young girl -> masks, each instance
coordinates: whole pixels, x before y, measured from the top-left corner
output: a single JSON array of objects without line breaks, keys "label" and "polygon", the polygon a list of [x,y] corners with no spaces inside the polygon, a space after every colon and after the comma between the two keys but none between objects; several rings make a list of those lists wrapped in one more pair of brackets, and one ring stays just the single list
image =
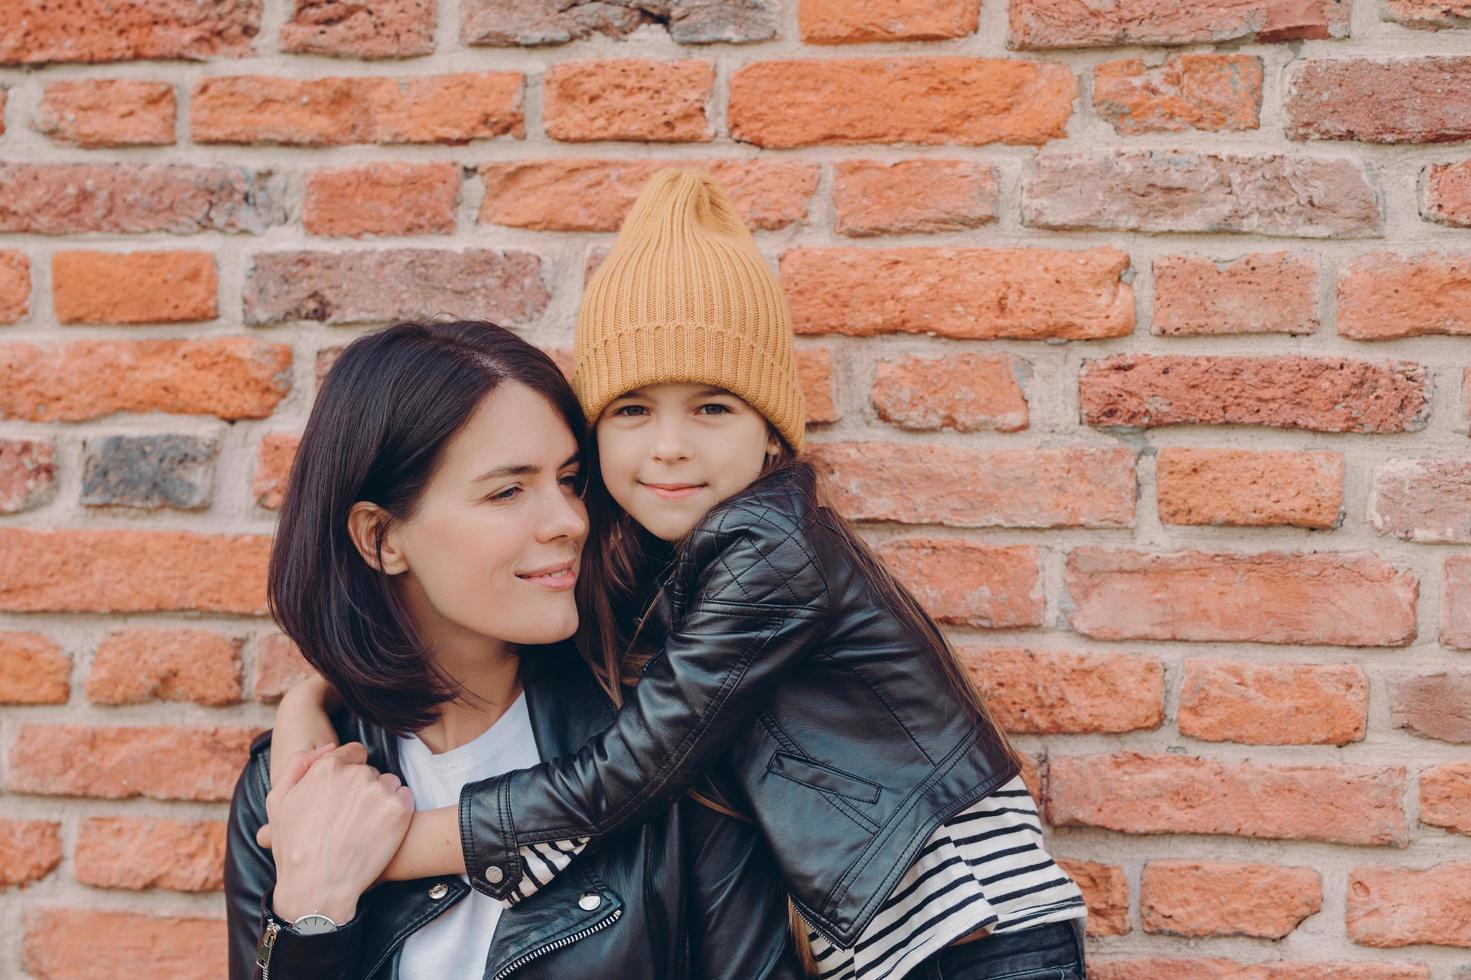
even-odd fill
[{"label": "young girl", "polygon": [[[816,974],[832,980],[914,977],[1084,977],[1082,894],[1045,852],[1037,815],[1005,736],[990,719],[941,632],[838,514],[821,505],[814,470],[802,457],[803,409],[786,300],[724,193],[703,173],[669,168],[652,176],[588,288],[579,317],[574,387],[595,433],[588,500],[593,526],[581,588],[583,654],[614,668],[649,658],[612,726],[570,756],[464,786],[458,807],[416,814],[389,877],[464,870],[477,891],[514,903],[537,891],[598,839],[660,811],[707,776],[718,794],[761,826],[782,870]],[[321,715],[277,721],[314,733]]]}]

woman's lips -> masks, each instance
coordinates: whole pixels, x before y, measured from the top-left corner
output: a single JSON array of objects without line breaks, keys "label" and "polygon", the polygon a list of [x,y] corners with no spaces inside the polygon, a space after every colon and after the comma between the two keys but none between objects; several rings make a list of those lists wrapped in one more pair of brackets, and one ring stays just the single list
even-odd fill
[{"label": "woman's lips", "polygon": [[529,582],[553,591],[565,591],[573,587],[577,579],[577,571],[572,560],[529,572],[519,573],[517,577]]},{"label": "woman's lips", "polygon": [[641,483],[639,484],[664,500],[678,500],[687,497],[704,488],[705,484],[663,484]]}]

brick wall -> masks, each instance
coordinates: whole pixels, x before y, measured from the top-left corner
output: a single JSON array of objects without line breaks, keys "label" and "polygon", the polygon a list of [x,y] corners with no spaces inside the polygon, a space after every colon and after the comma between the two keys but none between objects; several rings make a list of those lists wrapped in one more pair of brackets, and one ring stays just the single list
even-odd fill
[{"label": "brick wall", "polygon": [[663,160],[707,164],[742,206],[792,296],[818,454],[845,506],[947,624],[1034,767],[1052,842],[1089,892],[1093,970],[1105,980],[1467,980],[1471,971],[1471,632],[1471,150],[1471,5],[1464,0],[1116,0],[658,0],[561,6],[546,0],[394,0],[360,6],[317,0],[0,0],[0,798],[0,975],[54,978],[222,975],[221,818],[246,746],[300,663],[264,617],[263,574],[275,507],[320,374],[347,338],[400,316],[442,314],[495,318],[555,351],[568,348],[579,291],[644,177]]}]

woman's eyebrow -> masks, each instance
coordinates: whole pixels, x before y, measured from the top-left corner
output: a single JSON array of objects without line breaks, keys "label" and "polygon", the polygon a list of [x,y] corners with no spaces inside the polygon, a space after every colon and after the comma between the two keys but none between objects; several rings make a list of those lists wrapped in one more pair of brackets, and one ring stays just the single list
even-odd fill
[{"label": "woman's eyebrow", "polygon": [[[491,469],[473,480],[472,483],[509,476],[535,475],[541,472],[543,468],[538,464],[512,464]],[[559,470],[580,462],[580,453],[575,452],[556,468]]]}]

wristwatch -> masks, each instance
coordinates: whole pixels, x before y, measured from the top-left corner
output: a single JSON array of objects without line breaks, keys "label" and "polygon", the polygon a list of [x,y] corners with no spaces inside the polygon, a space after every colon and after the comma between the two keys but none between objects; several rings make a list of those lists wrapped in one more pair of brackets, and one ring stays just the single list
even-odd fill
[{"label": "wristwatch", "polygon": [[315,935],[333,931],[340,927],[332,919],[318,912],[313,911],[291,922],[290,927],[300,935]]},{"label": "wristwatch", "polygon": [[262,978],[269,978],[271,961],[275,945],[282,928],[289,928],[298,935],[318,935],[332,932],[339,928],[338,924],[328,917],[317,912],[309,913],[289,923],[284,923],[276,917],[272,909],[264,908],[265,926],[257,945],[256,962]]}]

